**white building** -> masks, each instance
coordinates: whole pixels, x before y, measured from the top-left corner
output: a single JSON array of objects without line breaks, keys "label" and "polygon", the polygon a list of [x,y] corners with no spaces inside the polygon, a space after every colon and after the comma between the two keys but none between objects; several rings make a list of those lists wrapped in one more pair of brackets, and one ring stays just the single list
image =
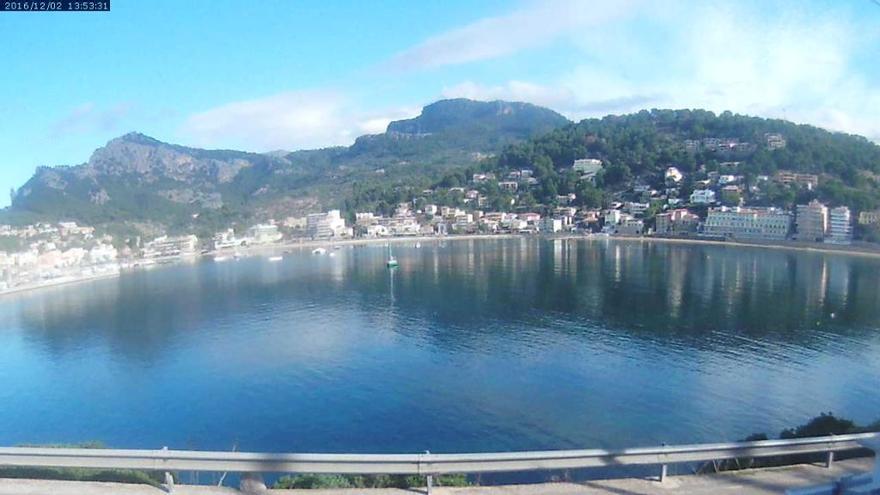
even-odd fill
[{"label": "white building", "polygon": [[265,244],[278,242],[282,239],[282,235],[279,231],[277,226],[272,224],[258,224],[249,228],[247,231],[248,242],[252,244]]},{"label": "white building", "polygon": [[621,222],[622,215],[622,211],[615,209],[605,210],[604,216],[605,224],[608,225],[615,225]]},{"label": "white building", "polygon": [[490,180],[495,180],[495,173],[476,173],[472,175],[472,183],[481,183],[486,182]]},{"label": "white building", "polygon": [[172,237],[166,236],[162,236],[146,243],[143,250],[143,254],[145,258],[169,257],[180,256],[187,256],[196,254],[198,247],[198,238],[194,235],[186,235]]},{"label": "white building", "polygon": [[561,232],[563,225],[563,221],[559,218],[546,217],[542,219],[540,226],[540,231],[546,233],[552,233]]},{"label": "white building", "polygon": [[395,217],[388,225],[387,228],[392,235],[404,236],[413,235],[417,235],[420,233],[421,225],[412,217],[399,218]]},{"label": "white building", "polygon": [[498,183],[498,184],[501,189],[510,192],[516,192],[518,188],[518,183],[514,181],[502,181]]},{"label": "white building", "polygon": [[305,230],[307,226],[307,221],[306,217],[286,217],[282,223],[284,227],[295,230]]},{"label": "white building", "polygon": [[116,260],[118,253],[116,248],[111,244],[98,243],[98,244],[91,248],[88,253],[88,257],[91,263],[96,264],[110,263]]},{"label": "white building", "polygon": [[632,218],[626,218],[617,226],[616,233],[626,235],[639,235],[645,232],[643,220]]},{"label": "white building", "polygon": [[732,208],[723,207],[710,209],[703,227],[703,233],[708,236],[727,237],[738,239],[765,240],[784,240],[789,235],[792,223],[792,217],[788,212],[775,208]]},{"label": "white building", "polygon": [[679,184],[683,179],[683,175],[677,168],[671,166],[666,169],[664,176],[666,182],[669,183]]},{"label": "white building", "polygon": [[850,244],[852,241],[852,226],[851,213],[848,207],[842,206],[829,209],[829,224],[828,235],[824,242],[836,244]]},{"label": "white building", "polygon": [[781,134],[777,133],[766,133],[765,136],[767,148],[771,150],[785,148],[786,144],[786,140]]},{"label": "white building", "polygon": [[236,237],[233,229],[231,227],[225,231],[216,233],[213,237],[213,249],[218,250],[232,248],[240,245],[240,241]]},{"label": "white building", "polygon": [[812,200],[809,204],[796,206],[796,232],[795,236],[797,240],[811,242],[818,242],[823,240],[828,231],[829,216],[828,208],[822,203],[816,200]]},{"label": "white building", "polygon": [[588,158],[578,159],[573,162],[572,169],[577,172],[584,173],[595,173],[602,169],[602,161],[598,159]]},{"label": "white building", "polygon": [[361,226],[367,226],[375,224],[379,221],[379,217],[375,216],[373,212],[359,212],[355,214],[355,221],[356,225]]},{"label": "white building", "polygon": [[624,203],[624,210],[629,213],[633,215],[641,215],[645,213],[649,209],[650,205],[647,203],[629,202]]},{"label": "white building", "polygon": [[693,204],[702,204],[706,205],[715,203],[716,200],[714,191],[709,189],[702,189],[693,191],[690,197],[690,202]]},{"label": "white building", "polygon": [[740,181],[741,179],[739,176],[726,174],[727,175],[720,175],[718,178],[718,184],[722,186],[730,184],[734,184]]},{"label": "white building", "polygon": [[331,210],[325,213],[316,213],[307,215],[307,232],[310,237],[315,238],[332,238],[343,237],[346,233],[346,226],[345,221],[341,216],[339,210]]},{"label": "white building", "polygon": [[365,237],[384,237],[389,235],[389,231],[387,227],[383,225],[379,224],[374,224],[366,227]]},{"label": "white building", "polygon": [[602,170],[602,161],[597,159],[587,158],[575,160],[572,166],[572,170],[581,174],[580,179],[583,180],[594,180],[597,173]]}]

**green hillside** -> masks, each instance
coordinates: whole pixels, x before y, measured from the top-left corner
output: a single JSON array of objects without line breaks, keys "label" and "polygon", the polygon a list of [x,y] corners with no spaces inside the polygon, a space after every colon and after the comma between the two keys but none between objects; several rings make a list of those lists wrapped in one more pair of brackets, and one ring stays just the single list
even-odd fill
[{"label": "green hillside", "polygon": [[[607,204],[611,199],[620,198],[638,181],[661,190],[664,186],[663,172],[670,166],[676,166],[686,177],[682,193],[689,194],[696,180],[705,179],[710,172],[744,175],[747,186],[755,183],[760,176],[771,176],[781,170],[819,175],[819,187],[814,190],[780,187],[768,182],[760,193],[750,194],[747,187],[747,203],[788,207],[817,198],[833,205],[847,205],[856,212],[880,207],[880,147],[860,136],[831,132],[812,126],[795,124],[787,121],[723,113],[719,115],[703,110],[650,110],[628,115],[589,119],[563,126],[534,139],[508,146],[496,157],[485,160],[477,167],[462,167],[429,184],[424,181],[387,183],[368,188],[359,188],[349,205],[356,209],[387,205],[417,197],[425,186],[441,188],[466,184],[472,173],[478,171],[495,172],[499,179],[512,170],[531,169],[540,183],[520,196],[517,205],[554,206],[558,195],[576,193],[578,205],[596,207]],[[583,181],[570,169],[574,160],[588,157],[602,160],[603,168],[593,185]],[[494,207],[511,209],[509,199],[491,182],[478,187]],[[709,137],[738,142],[734,149],[711,149],[701,143]],[[785,139],[785,147],[770,150],[767,134],[777,134]],[[698,146],[688,148],[688,141]]]},{"label": "green hillside", "polygon": [[[476,186],[489,199],[486,209],[549,208],[556,205],[558,195],[577,194],[576,205],[598,207],[615,200],[624,200],[637,182],[662,190],[666,167],[675,166],[686,175],[680,193],[687,196],[697,182],[712,173],[744,175],[746,204],[790,206],[817,198],[833,205],[847,205],[857,212],[880,207],[880,147],[864,138],[779,120],[697,110],[655,110],[572,123],[550,110],[523,103],[444,100],[425,107],[419,117],[390,123],[387,133],[359,137],[352,146],[267,155],[229,150],[205,150],[169,144],[135,133],[116,138],[95,152],[88,163],[71,167],[42,167],[15,195],[12,206],[2,213],[4,222],[70,219],[89,224],[125,225],[133,229],[208,232],[237,222],[241,225],[265,218],[280,218],[336,207],[346,211],[375,210],[389,214],[398,202],[416,200],[460,206],[461,195],[447,193],[450,187],[467,186],[473,172],[494,172],[500,181],[512,170],[533,169],[537,184],[514,195],[502,191],[494,180]],[[812,190],[781,186],[766,180],[759,191],[749,186],[781,170],[817,174],[820,186]],[[602,160],[603,166],[594,183],[584,181],[570,168],[574,160],[588,157]],[[785,146],[773,150],[767,139],[770,134],[784,138]],[[428,197],[423,194],[427,187],[436,191]]]}]

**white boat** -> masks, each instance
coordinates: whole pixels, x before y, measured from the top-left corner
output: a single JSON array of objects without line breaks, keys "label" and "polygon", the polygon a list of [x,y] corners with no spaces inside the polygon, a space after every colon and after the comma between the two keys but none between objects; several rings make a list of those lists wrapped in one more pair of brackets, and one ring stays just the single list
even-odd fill
[{"label": "white boat", "polygon": [[268,258],[268,261],[273,262],[278,262],[283,260],[283,256],[279,255],[275,255]]},{"label": "white boat", "polygon": [[230,259],[230,257],[226,255],[215,255],[212,259],[216,262],[221,262],[226,261]]},{"label": "white boat", "polygon": [[315,248],[312,252],[313,255],[322,255],[326,253],[328,251],[324,248],[320,247],[319,248]]},{"label": "white boat", "polygon": [[386,262],[386,266],[389,268],[395,268],[399,266],[399,264],[397,260],[392,253],[389,245],[389,257],[387,261]]},{"label": "white boat", "polygon": [[421,248],[421,243],[419,242],[417,242],[415,246],[417,249],[420,248]]},{"label": "white boat", "polygon": [[335,253],[334,252],[330,252],[328,256],[331,257],[335,257]]}]

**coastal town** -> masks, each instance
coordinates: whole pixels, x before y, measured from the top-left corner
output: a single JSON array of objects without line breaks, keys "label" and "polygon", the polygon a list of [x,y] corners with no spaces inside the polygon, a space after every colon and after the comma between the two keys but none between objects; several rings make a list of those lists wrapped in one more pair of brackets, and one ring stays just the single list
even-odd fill
[{"label": "coastal town", "polygon": [[880,495],[880,0],[689,1],[555,0],[395,2],[334,1],[4,0],[0,4],[0,158],[0,495]]},{"label": "coastal town", "polygon": [[[759,203],[763,193],[771,188],[810,192],[823,180],[817,175],[780,171],[773,176],[758,176],[748,181],[744,175],[701,170],[697,177],[688,177],[672,164],[655,185],[636,179],[604,208],[585,208],[575,193],[557,196],[555,205],[519,205],[524,194],[540,183],[531,169],[511,170],[503,176],[488,172],[471,174],[467,187],[449,187],[444,190],[428,189],[412,201],[398,204],[392,216],[366,211],[344,213],[337,209],[224,229],[205,239],[192,234],[164,235],[146,240],[139,237],[121,239],[71,221],[20,226],[0,225],[0,292],[119,274],[121,270],[162,262],[211,254],[221,258],[254,247],[266,247],[315,242],[337,242],[345,240],[504,234],[538,235],[639,236],[767,243],[821,243],[846,247],[854,242],[854,230],[880,226],[880,211],[860,211],[857,216],[846,206],[824,204],[815,199],[790,209],[746,203],[745,197]],[[576,159],[570,168],[583,181],[592,182],[603,169],[602,161],[595,158]],[[486,186],[502,189],[512,197],[507,211],[487,210]],[[684,144],[690,146],[742,147],[751,145],[733,140],[709,139]],[[786,145],[783,136],[769,135],[768,146],[777,147]],[[737,162],[722,163],[720,169],[736,170]],[[436,204],[431,198],[440,196],[449,204]]]}]

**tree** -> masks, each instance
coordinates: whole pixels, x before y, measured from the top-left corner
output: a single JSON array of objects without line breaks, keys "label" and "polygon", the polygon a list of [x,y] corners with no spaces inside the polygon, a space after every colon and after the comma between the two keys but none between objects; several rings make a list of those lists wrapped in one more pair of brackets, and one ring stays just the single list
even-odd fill
[{"label": "tree", "polygon": [[604,193],[592,184],[586,181],[582,181],[578,186],[576,194],[576,204],[583,207],[592,208],[601,208],[605,206],[605,200]]},{"label": "tree", "polygon": [[603,183],[608,186],[613,186],[622,184],[628,182],[633,177],[629,167],[623,164],[614,164],[605,168],[602,175]]}]

